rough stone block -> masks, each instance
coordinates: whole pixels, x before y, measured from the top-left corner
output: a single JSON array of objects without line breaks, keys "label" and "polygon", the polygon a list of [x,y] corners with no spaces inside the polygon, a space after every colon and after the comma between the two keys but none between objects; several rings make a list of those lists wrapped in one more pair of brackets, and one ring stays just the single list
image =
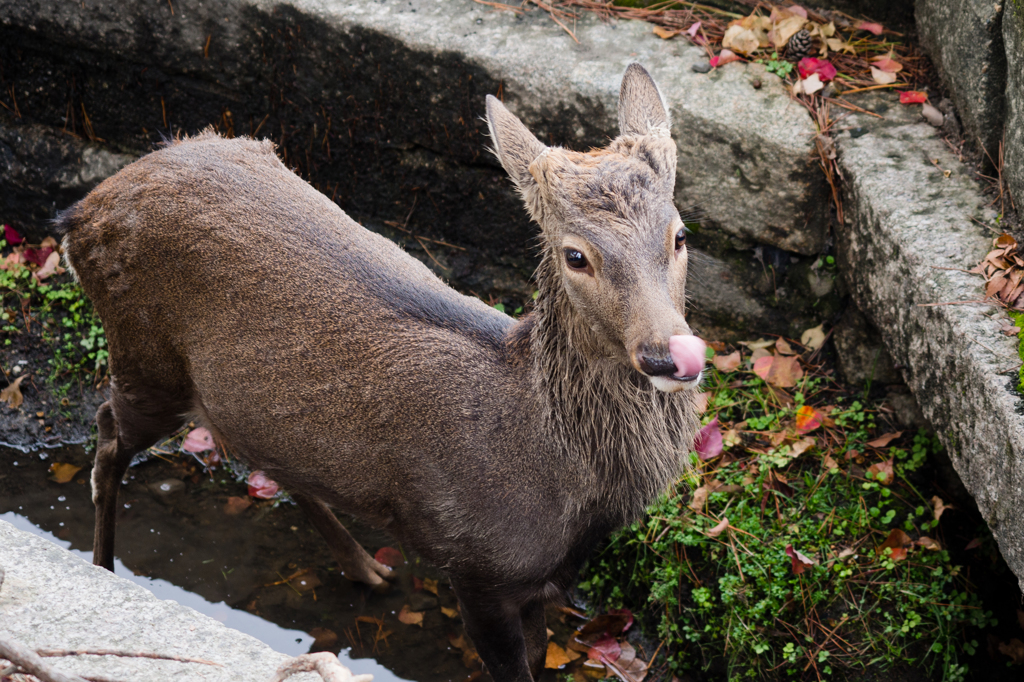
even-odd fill
[{"label": "rough stone block", "polygon": [[1006,114],[1004,148],[1004,167],[1003,174],[1008,183],[1012,195],[1019,210],[1024,200],[1024,3],[1019,0],[1007,0],[1003,22],[1003,35],[1006,53],[1010,64],[1007,73],[1006,100]]},{"label": "rough stone block", "polygon": [[[861,311],[876,325],[925,415],[947,447],[952,462],[992,530],[1009,566],[1024,584],[1024,403],[1015,389],[1019,360],[1015,340],[999,332],[1007,317],[1000,307],[985,304],[982,277],[963,272],[975,266],[991,248],[992,235],[971,219],[990,222],[994,217],[969,168],[962,166],[929,124],[918,123],[918,109],[892,104],[883,121],[860,114],[849,117],[849,126],[867,128],[868,134],[855,138],[844,132],[837,140],[841,170],[845,178],[846,223],[837,229],[838,258],[848,286]],[[877,96],[857,102],[866,109],[875,109]]]},{"label": "rough stone block", "polygon": [[269,136],[280,144],[283,157],[353,214],[402,221],[418,196],[411,223],[445,238],[487,250],[494,256],[527,255],[533,231],[496,162],[484,151],[487,142],[481,120],[484,94],[497,92],[545,141],[587,149],[615,134],[618,83],[627,64],[635,60],[645,64],[660,83],[672,110],[680,153],[678,196],[680,203],[701,205],[712,225],[747,242],[758,241],[797,253],[814,254],[822,248],[828,224],[823,180],[810,152],[814,130],[805,111],[787,96],[780,81],[758,65],[732,64],[707,74],[693,73],[691,66],[706,59],[704,51],[681,40],[662,41],[642,22],[605,23],[587,13],[575,24],[576,42],[539,10],[520,16],[466,0],[388,2],[295,0],[274,4],[253,0],[216,3],[181,0],[156,8],[147,0],[98,0],[84,5],[53,0],[0,0],[0,59],[24,117],[144,150],[168,127],[191,132],[212,124],[223,130]]},{"label": "rough stone block", "polygon": [[[248,682],[270,679],[276,669],[289,658],[251,637],[230,629],[217,621],[170,600],[160,600],[145,589],[86,562],[54,544],[19,530],[0,520],[0,566],[3,576],[0,586],[0,634],[33,649],[114,649],[198,658],[221,664],[217,666],[152,659],[109,656],[78,656],[46,659],[62,671],[140,682],[165,682],[172,679],[217,682]],[[320,675],[305,673],[289,678],[298,682],[316,682]]]},{"label": "rough stone block", "polygon": [[986,150],[993,160],[997,159],[1003,129],[1007,72],[1007,57],[1003,47],[1003,3],[992,0],[916,0],[916,19],[921,41],[950,91],[968,138]]}]

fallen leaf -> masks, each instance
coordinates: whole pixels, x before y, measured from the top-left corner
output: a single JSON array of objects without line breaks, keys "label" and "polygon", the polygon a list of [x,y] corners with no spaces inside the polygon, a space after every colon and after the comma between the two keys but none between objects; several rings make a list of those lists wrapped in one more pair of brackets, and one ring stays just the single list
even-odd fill
[{"label": "fallen leaf", "polygon": [[826,336],[823,330],[823,324],[816,327],[805,330],[801,336],[800,344],[812,350],[817,350],[824,342]]},{"label": "fallen leaf", "polygon": [[279,490],[279,486],[262,471],[254,471],[249,476],[247,480],[248,488],[248,493],[250,496],[262,499],[271,499],[276,495]]},{"label": "fallen leaf", "polygon": [[913,544],[910,538],[905,532],[897,528],[893,528],[884,543],[876,548],[876,554],[883,557],[886,553],[885,550],[890,548],[891,552],[888,557],[894,561],[899,561],[907,558],[907,548]]},{"label": "fallen leaf", "polygon": [[722,39],[722,46],[740,54],[748,55],[759,49],[760,45],[758,38],[754,31],[739,24],[734,24],[728,27]]},{"label": "fallen leaf", "polygon": [[921,536],[916,542],[917,545],[925,549],[932,551],[938,551],[942,550],[941,544],[936,540],[926,536]]},{"label": "fallen leaf", "polygon": [[22,267],[22,255],[20,252],[16,251],[7,255],[0,263],[0,270],[16,271]]},{"label": "fallen leaf", "polygon": [[692,24],[685,32],[692,38],[697,37],[697,36],[703,22],[697,21]]},{"label": "fallen leaf", "polygon": [[794,349],[792,347],[787,340],[783,338],[779,338],[776,342],[775,347],[778,352],[784,355],[794,355],[799,353]]},{"label": "fallen leaf", "polygon": [[434,579],[426,578],[422,581],[423,585],[423,589],[434,594],[436,597],[438,594],[438,582]]},{"label": "fallen leaf", "polygon": [[1018,624],[1021,629],[1024,629],[1024,610],[1017,609],[1017,616]]},{"label": "fallen leaf", "polygon": [[706,411],[710,397],[710,392],[703,391],[696,393],[694,406],[697,413],[702,414]]},{"label": "fallen leaf", "polygon": [[767,355],[754,361],[753,370],[757,376],[766,381],[774,362],[775,356],[771,355]]},{"label": "fallen leaf", "polygon": [[802,434],[811,432],[820,427],[824,418],[823,414],[811,406],[804,405],[797,410],[795,423],[797,432]]},{"label": "fallen leaf", "polygon": [[806,16],[801,16],[787,13],[787,16],[780,18],[781,13],[777,14],[773,9],[772,15],[777,19],[773,22],[773,26],[770,36],[772,42],[779,51],[783,50],[787,45],[792,36],[802,30],[807,20]]},{"label": "fallen leaf", "polygon": [[717,417],[715,417],[699,431],[694,442],[694,448],[701,460],[707,461],[715,458],[722,454],[723,446],[723,440]]},{"label": "fallen leaf", "polygon": [[738,444],[741,442],[741,438],[737,429],[733,428],[722,433],[723,446],[727,448]]},{"label": "fallen leaf", "polygon": [[46,260],[53,251],[53,248],[42,248],[38,249],[32,248],[26,248],[23,253],[24,260],[30,263],[41,267],[46,261]]},{"label": "fallen leaf", "polygon": [[738,344],[753,350],[770,348],[775,344],[777,339],[767,339],[761,338],[756,341],[742,341]]},{"label": "fallen leaf", "polygon": [[388,546],[379,548],[373,558],[378,562],[392,568],[398,567],[405,563],[404,555],[398,550]]},{"label": "fallen leaf", "polygon": [[242,513],[252,505],[251,499],[247,497],[231,496],[227,500],[223,508],[224,513],[230,516],[238,515]]},{"label": "fallen leaf", "polygon": [[331,649],[338,640],[338,636],[336,632],[327,628],[315,627],[310,630],[308,634],[314,638],[314,642],[309,648],[314,651],[326,651]]},{"label": "fallen leaf", "polygon": [[1024,642],[1014,637],[1008,644],[999,643],[998,648],[1001,653],[1008,656],[1012,659],[1013,663],[1019,665],[1024,663]]},{"label": "fallen leaf", "polygon": [[817,562],[798,551],[796,551],[791,544],[786,547],[785,552],[791,559],[791,569],[795,575],[799,575],[806,571]]},{"label": "fallen leaf", "polygon": [[875,464],[868,468],[867,473],[871,475],[871,479],[880,483],[886,486],[890,485],[893,481],[894,477],[894,460],[892,458]]},{"label": "fallen leaf", "polygon": [[52,236],[46,236],[39,245],[44,248],[48,247],[56,250],[58,244],[56,239]]},{"label": "fallen leaf", "polygon": [[440,609],[443,614],[449,618],[453,619],[458,618],[459,614],[457,610],[452,608],[442,606]]},{"label": "fallen leaf", "polygon": [[799,74],[802,79],[808,79],[812,75],[817,75],[823,83],[833,80],[837,74],[835,67],[829,61],[813,57],[807,57],[798,61],[797,68]]},{"label": "fallen leaf", "polygon": [[876,36],[881,34],[883,32],[883,28],[881,24],[863,21],[856,26],[856,30],[864,30],[869,32]]},{"label": "fallen leaf", "polygon": [[60,261],[60,256],[58,252],[51,250],[41,267],[33,273],[33,276],[39,283],[55,274],[61,274],[66,271],[59,265]]},{"label": "fallen leaf", "polygon": [[322,584],[315,572],[310,568],[288,578],[288,584],[300,593],[310,592]]},{"label": "fallen leaf", "polygon": [[198,427],[189,432],[181,444],[181,449],[191,453],[198,453],[215,449],[215,444],[211,433],[206,427]]},{"label": "fallen leaf", "polygon": [[896,82],[898,76],[893,72],[885,71],[874,66],[870,66],[870,71],[873,79],[877,84],[886,85]]},{"label": "fallen leaf", "polygon": [[410,606],[407,604],[402,607],[397,617],[399,621],[407,625],[419,625],[422,629],[423,625],[424,612],[417,612],[411,611]]},{"label": "fallen leaf", "polygon": [[929,124],[936,128],[941,127],[944,123],[945,118],[942,112],[928,102],[924,102],[922,106],[922,114]]},{"label": "fallen leaf", "polygon": [[374,617],[370,616],[360,615],[355,618],[355,622],[362,622],[378,626],[379,628],[383,628],[384,624],[384,620]]},{"label": "fallen leaf", "polygon": [[830,471],[839,469],[838,464],[830,455],[826,454],[823,460],[823,464],[826,469]]},{"label": "fallen leaf", "polygon": [[980,538],[973,539],[965,546],[965,550],[970,550],[975,549],[981,546],[982,542]]},{"label": "fallen leaf", "polygon": [[8,224],[3,224],[4,232],[4,238],[10,246],[21,244],[24,240],[20,233]]},{"label": "fallen leaf", "polygon": [[710,65],[714,68],[736,61],[740,61],[742,58],[729,49],[722,49],[720,53],[710,59]]},{"label": "fallen leaf", "polygon": [[571,662],[571,660],[564,649],[553,641],[549,641],[545,661],[545,668],[550,669],[559,669]]},{"label": "fallen leaf", "polygon": [[928,98],[927,93],[920,91],[903,91],[899,93],[900,104],[917,104],[925,102]]},{"label": "fallen leaf", "polygon": [[588,659],[604,662],[615,662],[619,657],[621,653],[621,646],[615,637],[610,634],[606,634],[592,644],[587,653]]},{"label": "fallen leaf", "polygon": [[705,535],[712,538],[716,538],[729,527],[729,521],[727,517],[723,517],[721,521],[714,527],[705,531]]},{"label": "fallen leaf", "polygon": [[576,636],[585,640],[594,635],[602,636],[607,634],[616,636],[629,629],[634,621],[633,615],[629,609],[612,609],[591,619],[578,629]]},{"label": "fallen leaf", "polygon": [[741,355],[738,350],[728,355],[715,355],[712,362],[716,369],[722,372],[726,373],[734,371],[741,365]]},{"label": "fallen leaf", "polygon": [[17,409],[23,402],[23,396],[20,389],[20,385],[29,374],[23,374],[18,377],[5,388],[0,391],[0,402],[5,402],[11,409]]},{"label": "fallen leaf", "polygon": [[807,451],[811,447],[815,445],[815,439],[811,437],[805,437],[791,444],[790,457],[795,458]]},{"label": "fallen leaf", "polygon": [[945,505],[942,499],[937,496],[933,496],[930,500],[933,510],[933,515],[935,522],[939,521],[944,512],[956,508],[951,505]]},{"label": "fallen leaf", "polygon": [[887,433],[867,443],[867,446],[877,448],[882,448],[888,445],[893,440],[902,436],[902,431],[898,432],[893,432]]},{"label": "fallen leaf", "polygon": [[815,73],[802,80],[796,82],[793,87],[793,95],[804,94],[811,95],[825,87],[818,74]]},{"label": "fallen leaf", "polygon": [[49,467],[50,479],[58,484],[62,484],[70,482],[82,467],[67,463],[55,463]]},{"label": "fallen leaf", "polygon": [[678,30],[668,29],[661,26],[655,25],[652,32],[660,38],[667,40],[681,33],[682,32]]},{"label": "fallen leaf", "polygon": [[892,54],[872,58],[871,62],[872,66],[882,71],[893,73],[899,72],[903,69],[903,65],[891,58]]},{"label": "fallen leaf", "polygon": [[800,366],[798,357],[794,356],[784,356],[776,354],[765,379],[771,385],[781,388],[785,388],[794,387],[804,374],[802,367]]}]

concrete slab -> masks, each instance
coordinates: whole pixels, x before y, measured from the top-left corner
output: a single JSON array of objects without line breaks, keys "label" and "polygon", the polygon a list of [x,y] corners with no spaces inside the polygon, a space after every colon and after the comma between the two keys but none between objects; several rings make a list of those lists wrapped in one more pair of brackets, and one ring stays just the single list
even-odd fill
[{"label": "concrete slab", "polygon": [[[174,680],[221,682],[254,682],[271,679],[276,669],[289,658],[248,635],[232,630],[213,619],[170,600],[159,600],[145,589],[86,562],[58,546],[17,529],[5,521],[0,521],[0,568],[4,571],[0,588],[0,634],[33,649],[115,649],[191,657],[221,663],[220,667],[192,663],[108,656],[78,656],[47,659],[58,669],[80,675],[99,675],[136,682],[163,682]],[[309,672],[289,678],[298,682],[316,682],[320,677]]]},{"label": "concrete slab", "polygon": [[[969,170],[958,162],[931,126],[918,122],[919,109],[891,103],[884,121],[864,115],[851,115],[848,126],[866,128],[868,133],[855,138],[847,131],[836,139],[844,180],[847,223],[837,229],[838,259],[848,287],[861,310],[874,323],[926,416],[946,446],[954,466],[990,526],[1007,563],[1024,585],[1024,402],[1015,389],[1018,366],[1017,340],[999,332],[1007,314],[994,305],[969,302],[984,299],[983,278],[963,272],[975,266],[991,248],[993,234],[974,221],[991,222],[995,217]],[[858,103],[873,110],[872,97]]]}]

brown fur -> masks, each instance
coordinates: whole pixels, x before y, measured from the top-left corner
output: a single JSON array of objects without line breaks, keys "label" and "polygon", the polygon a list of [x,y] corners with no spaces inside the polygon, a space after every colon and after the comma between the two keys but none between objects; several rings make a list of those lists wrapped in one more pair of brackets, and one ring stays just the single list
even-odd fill
[{"label": "brown fur", "polygon": [[[669,335],[690,333],[681,313],[685,300],[686,250],[673,247],[680,216],[672,205],[675,159],[667,112],[649,75],[634,64],[623,79],[619,138],[600,154],[584,155],[542,145],[496,99],[488,99],[488,117],[497,154],[543,231],[537,309],[517,323],[475,299],[459,295],[391,242],[364,229],[280,164],[270,143],[202,134],[148,155],[104,182],[63,217],[66,255],[104,322],[110,349],[111,397],[98,411],[99,441],[93,478],[96,519],[95,562],[112,567],[117,488],[133,455],[196,417],[251,466],[261,469],[290,490],[352,579],[380,586],[390,571],[365,554],[330,511],[355,514],[383,528],[448,572],[462,605],[466,627],[496,682],[528,682],[544,662],[544,601],[570,588],[589,551],[607,533],[635,516],[679,474],[698,424],[692,391],[661,392],[639,370],[647,357],[665,357]],[[589,270],[570,272],[563,253],[567,245],[585,252]]]}]

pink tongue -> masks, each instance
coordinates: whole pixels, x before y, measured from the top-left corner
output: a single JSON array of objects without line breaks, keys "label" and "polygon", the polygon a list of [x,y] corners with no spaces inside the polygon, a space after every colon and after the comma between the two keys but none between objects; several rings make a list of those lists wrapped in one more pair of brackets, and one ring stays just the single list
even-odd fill
[{"label": "pink tongue", "polygon": [[677,376],[683,377],[696,375],[702,370],[705,364],[706,344],[700,339],[691,335],[677,335],[669,338],[669,351],[677,370]]}]

